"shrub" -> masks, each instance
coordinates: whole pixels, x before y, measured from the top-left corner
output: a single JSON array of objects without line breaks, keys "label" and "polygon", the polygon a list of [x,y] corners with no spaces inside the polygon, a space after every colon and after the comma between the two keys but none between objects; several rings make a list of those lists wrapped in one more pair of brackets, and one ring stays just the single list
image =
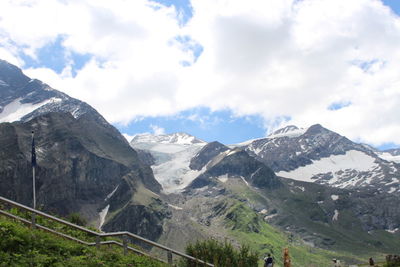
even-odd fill
[{"label": "shrub", "polygon": [[384,267],[400,267],[400,256],[396,255],[387,255],[386,258],[386,265],[385,263]]},{"label": "shrub", "polygon": [[71,223],[82,226],[86,226],[87,225],[87,221],[83,218],[77,213],[71,213],[68,217],[68,219]]},{"label": "shrub", "polygon": [[[186,248],[186,252],[187,254],[207,262],[212,263],[217,267],[252,267],[257,266],[258,262],[258,254],[250,250],[248,246],[245,245],[241,246],[239,250],[235,249],[230,243],[226,241],[222,243],[216,240],[210,239],[209,240],[199,241],[193,244],[189,244]],[[191,261],[187,260],[182,266],[193,267],[202,266],[204,265]]]}]

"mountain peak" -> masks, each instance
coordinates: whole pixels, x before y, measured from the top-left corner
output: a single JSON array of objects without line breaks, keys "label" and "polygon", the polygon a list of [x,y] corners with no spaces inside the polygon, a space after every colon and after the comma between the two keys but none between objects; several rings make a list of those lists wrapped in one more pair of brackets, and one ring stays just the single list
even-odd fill
[{"label": "mountain peak", "polygon": [[292,125],[288,125],[273,132],[272,134],[268,135],[268,138],[272,138],[285,137],[283,136],[290,137],[296,137],[301,135],[305,133],[306,130],[302,128],[298,128],[297,126]]},{"label": "mountain peak", "polygon": [[22,73],[21,69],[20,69],[16,66],[11,64],[6,61],[0,59],[0,87],[4,87],[3,90],[9,90],[10,87],[21,87],[28,83],[30,79]]},{"label": "mountain peak", "polygon": [[205,143],[205,142],[193,136],[186,133],[180,132],[176,133],[159,135],[156,135],[148,133],[140,134],[135,135],[132,140],[131,143],[152,143],[173,144],[178,144],[187,145],[192,144]]},{"label": "mountain peak", "polygon": [[79,100],[73,98],[53,88],[39,80],[30,78],[23,74],[22,70],[6,61],[0,59],[0,122],[28,121],[35,117],[52,112],[60,112],[72,114],[75,118],[79,118],[84,114],[92,114],[104,125],[110,126],[99,113],[87,104]]},{"label": "mountain peak", "polygon": [[293,125],[288,125],[288,126],[281,128],[273,132],[273,135],[277,134],[281,134],[297,130],[300,129],[297,126]]}]

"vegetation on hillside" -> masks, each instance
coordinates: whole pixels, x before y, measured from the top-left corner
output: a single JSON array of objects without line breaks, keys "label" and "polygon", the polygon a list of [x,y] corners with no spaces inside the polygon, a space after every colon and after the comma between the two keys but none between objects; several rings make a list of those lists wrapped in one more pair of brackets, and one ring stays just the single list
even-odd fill
[{"label": "vegetation on hillside", "polygon": [[400,267],[400,256],[398,255],[390,255],[386,256],[386,265],[385,263],[384,267]]},{"label": "vegetation on hillside", "polygon": [[43,266],[66,267],[74,267],[78,266],[87,267],[107,266],[114,267],[125,266],[146,267],[161,267],[166,265],[142,256],[131,254],[124,256],[121,249],[104,247],[98,249],[78,244],[72,241],[66,240],[45,232],[31,229],[18,223],[0,216],[0,267],[6,266],[19,267],[34,266],[39,267]]},{"label": "vegetation on hillside", "polygon": [[[216,240],[210,239],[209,240],[199,241],[196,242],[187,246],[186,251],[187,254],[201,259],[207,262],[213,263],[217,267],[252,267],[257,266],[258,258],[258,254],[250,250],[249,247],[245,245],[240,247],[240,249],[235,249],[230,243],[226,241],[222,243]],[[194,262],[186,262],[186,264],[182,264],[187,267],[191,267],[204,266],[200,264],[198,265]]]}]

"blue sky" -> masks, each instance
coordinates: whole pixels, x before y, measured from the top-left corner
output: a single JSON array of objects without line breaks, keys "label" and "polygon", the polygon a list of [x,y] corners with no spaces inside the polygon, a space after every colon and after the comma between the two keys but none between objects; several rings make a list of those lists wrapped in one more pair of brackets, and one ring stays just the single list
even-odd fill
[{"label": "blue sky", "polygon": [[235,117],[229,110],[213,112],[207,108],[197,108],[182,112],[173,116],[151,117],[146,117],[138,120],[127,125],[115,125],[124,133],[130,133],[133,128],[135,133],[151,132],[168,133],[183,132],[191,134],[207,142],[216,141],[222,142],[226,144],[232,144],[261,137],[265,135],[265,130],[263,126],[263,119],[259,116],[255,116]]},{"label": "blue sky", "polygon": [[[123,133],[130,136],[145,132],[167,133],[186,132],[206,141],[219,141],[226,144],[238,143],[251,139],[263,137],[277,128],[289,124],[305,127],[318,123],[355,141],[367,143],[382,148],[400,147],[399,109],[400,103],[398,70],[399,58],[397,44],[400,40],[400,30],[393,26],[400,13],[400,0],[347,1],[343,0],[304,1],[255,1],[246,5],[243,1],[142,0],[130,2],[115,0],[115,2],[93,3],[89,1],[34,1],[29,5],[0,2],[0,57],[20,66],[28,76],[40,79],[54,87],[93,106]],[[389,13],[382,4],[391,9]]]}]

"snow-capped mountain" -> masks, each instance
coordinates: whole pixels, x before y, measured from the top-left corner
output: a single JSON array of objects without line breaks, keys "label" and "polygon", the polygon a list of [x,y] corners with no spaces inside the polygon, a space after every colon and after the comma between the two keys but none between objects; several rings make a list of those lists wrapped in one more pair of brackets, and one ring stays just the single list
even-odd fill
[{"label": "snow-capped mountain", "polygon": [[[339,188],[366,188],[373,189],[388,193],[400,193],[400,165],[398,164],[399,156],[396,150],[382,152],[368,145],[355,143],[345,137],[318,125],[314,125],[306,129],[296,127],[291,125],[276,131],[266,137],[227,147],[217,142],[210,143],[205,147],[206,143],[188,134],[180,133],[165,135],[159,135],[143,134],[135,136],[131,142],[131,147],[149,152],[154,159],[153,171],[157,180],[163,187],[165,193],[179,192],[191,183],[196,178],[206,172],[215,162],[219,162],[225,157],[242,149],[274,170],[278,176],[309,182],[313,182]],[[199,153],[203,147],[207,149]]]},{"label": "snow-capped mountain", "polygon": [[275,131],[267,137],[269,138],[272,139],[270,138],[288,137],[297,137],[305,133],[306,129],[302,128],[297,128],[299,127],[292,125],[290,125],[283,128],[279,129]]},{"label": "snow-capped mountain", "polygon": [[300,129],[294,126],[289,126],[275,132],[266,138],[255,140],[244,146],[245,150],[262,162],[269,166],[280,176],[297,180],[310,182],[314,182],[340,188],[351,188],[368,187],[377,189],[383,192],[393,193],[395,192],[400,193],[400,167],[398,163],[398,156],[390,154],[389,152],[380,152],[368,146],[355,143],[346,138],[319,125],[314,125],[306,129]]},{"label": "snow-capped mountain", "polygon": [[165,193],[171,193],[180,191],[193,181],[201,172],[198,170],[192,170],[189,166],[191,160],[204,145],[206,145],[206,142],[184,133],[173,133],[175,134],[158,135],[144,134],[136,135],[130,143],[133,148],[146,151],[150,153],[154,160],[152,167],[155,177],[162,186]]},{"label": "snow-capped mountain", "polygon": [[79,118],[85,114],[89,114],[99,122],[106,126],[110,126],[100,114],[89,105],[79,100],[73,98],[59,91],[52,88],[48,85],[38,80],[30,78],[23,74],[19,68],[3,60],[0,60],[0,122],[10,122],[19,121],[26,122],[37,116],[53,112],[71,113],[75,118]]},{"label": "snow-capped mountain", "polygon": [[400,149],[392,149],[390,150],[386,150],[381,152],[379,151],[376,152],[377,155],[383,159],[388,161],[392,161],[398,163],[400,163]]},{"label": "snow-capped mountain", "polygon": [[155,135],[147,133],[143,133],[145,134],[139,134],[134,136],[131,142],[136,143],[149,143],[170,144],[178,144],[183,145],[200,144],[205,142],[191,135],[184,133],[162,134],[164,135]]},{"label": "snow-capped mountain", "polygon": [[[347,245],[354,236],[354,230],[361,234],[354,239],[359,243],[360,239],[368,240],[373,231],[390,232],[389,238],[396,239],[399,227],[399,208],[392,203],[397,203],[399,195],[386,193],[376,194],[376,191],[360,187],[354,190],[350,190],[321,185],[312,180],[308,182],[280,178],[264,163],[250,155],[251,151],[246,151],[246,146],[238,147],[228,147],[218,142],[187,144],[179,144],[167,140],[172,140],[171,136],[146,136],[146,138],[134,138],[130,145],[151,154],[153,161],[152,167],[156,178],[167,195],[172,218],[165,221],[166,230],[162,238],[169,241],[171,245],[181,243],[182,238],[193,239],[192,235],[206,236],[210,233],[223,239],[229,237],[223,234],[226,226],[231,231],[240,227],[236,220],[251,219],[244,223],[243,232],[260,234],[260,225],[266,222],[300,237],[308,244],[317,247],[341,246],[340,241]],[[336,159],[336,165],[330,166],[326,163],[321,168],[332,168],[336,166],[352,169],[365,169],[375,164],[373,154],[368,154],[368,149],[361,145],[354,144],[350,141],[318,126],[310,129],[300,129],[293,127],[276,132],[264,139],[275,141],[275,146],[289,138],[299,138],[307,133],[316,140],[307,142],[309,150],[316,150],[327,140],[334,143],[330,151],[336,151],[336,155],[345,157]],[[320,159],[331,159],[332,154],[319,152]],[[258,215],[247,212],[237,206],[243,205]],[[350,158],[361,158],[360,162],[348,160]],[[323,136],[317,137],[319,132],[324,132]],[[334,139],[339,143],[335,149]],[[353,152],[354,147],[361,149]],[[145,154],[146,161],[150,157]],[[341,155],[340,150],[346,151]],[[258,142],[263,139],[251,141]],[[333,232],[331,227],[335,227]]]},{"label": "snow-capped mountain", "polygon": [[[153,199],[140,196],[132,204],[131,200],[136,191],[156,197],[162,186],[155,180],[150,166],[140,161],[138,155],[116,128],[111,125],[91,106],[56,90],[38,80],[34,80],[24,75],[20,69],[0,59],[0,195],[30,206],[32,200],[31,189],[31,130],[35,132],[36,155],[37,165],[36,201],[44,210],[64,216],[77,211],[93,226],[109,231],[127,230],[154,240],[161,234],[163,220],[167,214],[154,211],[151,206]],[[134,217],[130,214],[142,214]]]}]

